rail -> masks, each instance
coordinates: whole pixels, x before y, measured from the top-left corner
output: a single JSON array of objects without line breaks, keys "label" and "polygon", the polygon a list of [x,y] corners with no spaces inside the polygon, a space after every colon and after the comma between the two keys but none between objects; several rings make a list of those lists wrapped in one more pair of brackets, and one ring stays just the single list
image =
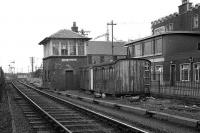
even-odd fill
[{"label": "rail", "polygon": [[[82,111],[80,112],[85,112],[85,113],[97,118],[98,118],[103,121],[105,121],[112,125],[116,125],[114,126],[117,127],[122,130],[126,132],[141,133],[148,133],[148,132],[143,130],[136,127],[134,127],[125,123],[121,122],[117,120],[96,112],[86,108],[76,105],[73,103],[62,99],[54,96],[43,91],[37,89],[20,81],[18,81],[22,84],[40,93],[41,94],[46,96],[62,104],[66,105],[70,106],[69,105],[77,110]],[[71,132],[68,129],[63,126],[60,122],[56,120],[50,115],[46,112],[45,114],[52,120],[55,121],[53,122],[57,124],[61,127],[59,128],[63,128],[64,131],[69,132]],[[41,112],[45,112],[44,110]],[[40,107],[39,108],[42,110]]]}]

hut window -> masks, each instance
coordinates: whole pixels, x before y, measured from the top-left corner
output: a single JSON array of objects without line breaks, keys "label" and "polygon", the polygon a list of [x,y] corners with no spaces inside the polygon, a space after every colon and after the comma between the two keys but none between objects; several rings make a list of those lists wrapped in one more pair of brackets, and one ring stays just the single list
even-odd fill
[{"label": "hut window", "polygon": [[128,53],[129,51],[129,56],[132,57],[134,57],[134,54],[135,50],[134,52],[135,47],[133,46],[131,46],[127,49],[129,50]]}]

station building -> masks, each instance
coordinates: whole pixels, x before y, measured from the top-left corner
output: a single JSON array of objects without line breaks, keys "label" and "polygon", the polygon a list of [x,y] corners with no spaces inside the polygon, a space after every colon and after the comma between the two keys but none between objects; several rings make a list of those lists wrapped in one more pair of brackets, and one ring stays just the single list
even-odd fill
[{"label": "station building", "polygon": [[200,82],[200,32],[188,31],[170,31],[172,32],[167,32],[155,35],[150,36],[143,38],[130,42],[125,45],[128,49],[129,53],[128,56],[132,58],[144,58],[150,60],[152,63],[152,69],[151,67],[152,75],[152,80],[158,80],[162,83],[167,83],[171,85],[173,85],[178,81],[191,81]]},{"label": "station building", "polygon": [[61,30],[50,36],[43,39],[38,45],[43,45],[44,52],[43,65],[43,87],[56,90],[68,90],[75,89],[79,88],[79,67],[84,66],[91,64],[96,64],[113,60],[113,55],[116,59],[121,58],[126,56],[126,49],[123,47],[124,43],[120,43],[114,42],[114,51],[117,51],[111,56],[111,42],[101,41],[102,42],[92,41],[88,41],[91,39],[81,34],[79,34],[78,29],[75,22],[74,23],[70,30],[65,29]]},{"label": "station building", "polygon": [[179,9],[179,11],[164,17],[154,21],[151,24],[152,30],[152,34],[158,34],[169,31],[200,31],[200,3],[193,6],[193,4],[187,0],[182,0],[182,4],[178,7]]}]

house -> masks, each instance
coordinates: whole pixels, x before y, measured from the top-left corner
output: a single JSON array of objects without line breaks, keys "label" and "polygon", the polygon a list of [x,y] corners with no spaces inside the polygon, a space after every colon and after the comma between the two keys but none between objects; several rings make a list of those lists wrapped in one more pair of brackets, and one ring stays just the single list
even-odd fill
[{"label": "house", "polygon": [[169,83],[170,85],[174,85],[178,81],[191,81],[200,82],[200,32],[188,31],[170,31],[172,32],[167,32],[142,38],[128,43],[124,46],[128,47],[129,54],[127,55],[131,58],[144,58],[150,60],[152,63],[152,69],[151,67],[152,75],[152,80],[158,80],[162,83]]},{"label": "house", "polygon": [[87,48],[86,46],[87,51],[88,63],[86,64],[90,65],[93,64],[97,64],[105,62],[109,62],[115,60],[123,58],[126,58],[127,53],[127,49],[124,46],[125,42],[113,42],[113,55],[111,54],[112,52],[112,42],[108,41],[89,41],[88,44]]},{"label": "house", "polygon": [[188,1],[190,0],[182,0],[182,4],[177,8],[179,8],[179,12],[178,13],[174,13],[159,19],[152,22],[151,24],[152,30],[152,34],[159,34],[168,31],[200,31],[200,4],[196,4],[194,7],[191,2]]}]

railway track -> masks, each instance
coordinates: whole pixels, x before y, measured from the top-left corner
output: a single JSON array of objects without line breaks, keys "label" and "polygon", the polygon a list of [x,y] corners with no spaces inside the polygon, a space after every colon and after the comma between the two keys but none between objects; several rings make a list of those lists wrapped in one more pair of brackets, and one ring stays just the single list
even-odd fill
[{"label": "railway track", "polygon": [[[43,129],[45,130],[50,129],[47,131],[55,132],[78,133],[123,133],[127,132],[138,133],[147,133],[147,132],[143,130],[126,124],[116,120],[109,117],[93,111],[76,105],[72,103],[51,95],[31,87],[21,82],[16,82],[16,81],[12,83],[13,85],[16,89],[23,97],[27,101],[23,101],[21,105],[25,107],[25,114],[27,117],[31,117],[32,120],[30,124],[32,125],[35,124],[35,129],[36,131],[38,127],[38,130]],[[27,107],[30,106],[31,104],[31,107]]]}]

